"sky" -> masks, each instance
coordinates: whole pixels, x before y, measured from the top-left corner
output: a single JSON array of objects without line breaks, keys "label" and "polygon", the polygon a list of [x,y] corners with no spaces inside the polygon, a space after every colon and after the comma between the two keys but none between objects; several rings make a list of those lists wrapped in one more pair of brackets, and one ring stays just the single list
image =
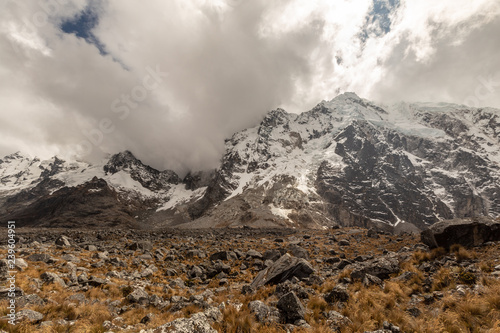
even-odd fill
[{"label": "sky", "polygon": [[96,162],[103,158],[103,154],[129,150],[144,162],[158,169],[172,169],[179,173],[217,167],[224,150],[224,140],[239,130],[257,125],[267,112],[278,107],[294,113],[307,111],[323,100],[330,100],[340,93],[352,91],[364,98],[385,104],[402,101],[448,102],[478,107],[488,106],[500,108],[500,2],[496,0],[235,0],[150,0],[142,2],[127,0],[1,0],[2,9],[0,16],[0,157],[18,151],[45,159],[53,155]]}]

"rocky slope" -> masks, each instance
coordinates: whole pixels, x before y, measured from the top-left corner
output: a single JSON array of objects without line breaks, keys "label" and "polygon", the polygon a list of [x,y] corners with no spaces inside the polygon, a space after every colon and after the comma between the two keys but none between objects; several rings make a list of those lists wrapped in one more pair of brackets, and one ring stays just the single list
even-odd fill
[{"label": "rocky slope", "polygon": [[[238,132],[226,141],[226,151],[216,172],[193,172],[181,180],[173,171],[159,171],[145,165],[129,152],[123,152],[98,165],[92,165],[82,162],[66,162],[56,157],[46,162],[14,154],[0,160],[0,213],[13,219],[20,218],[34,219],[33,211],[54,201],[46,200],[63,189],[74,193],[80,185],[88,187],[93,178],[102,179],[114,194],[109,197],[115,210],[128,214],[124,222],[146,227],[171,226],[186,228],[231,227],[251,226],[256,227],[327,228],[335,225],[348,226],[373,226],[390,231],[417,231],[443,219],[483,216],[495,217],[500,215],[500,110],[488,108],[479,109],[449,104],[398,104],[390,106],[377,105],[352,93],[345,93],[330,101],[323,101],[311,110],[300,114],[291,114],[281,109],[269,112],[258,126]],[[42,216],[27,224],[51,224],[53,219]],[[110,217],[93,214],[103,221]]]},{"label": "rocky slope", "polygon": [[[353,228],[322,230],[274,229],[232,229],[148,231],[109,229],[105,230],[24,228],[17,230],[15,268],[9,268],[8,260],[0,259],[0,279],[5,279],[15,272],[15,295],[9,296],[9,288],[0,288],[0,306],[5,309],[15,297],[17,327],[8,324],[7,310],[0,317],[0,332],[112,332],[171,333],[192,332],[205,333],[228,332],[356,332],[379,333],[416,332],[497,332],[500,328],[500,243],[498,238],[469,249],[456,244],[446,251],[442,248],[431,250],[415,236],[400,237],[371,229]],[[8,249],[6,245],[0,245],[0,258],[6,258]],[[0,237],[1,244],[6,244],[6,237]]]}]

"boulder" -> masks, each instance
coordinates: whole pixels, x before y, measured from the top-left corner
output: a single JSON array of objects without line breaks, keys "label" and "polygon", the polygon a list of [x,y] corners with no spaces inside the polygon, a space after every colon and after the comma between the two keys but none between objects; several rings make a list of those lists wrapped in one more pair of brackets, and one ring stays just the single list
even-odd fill
[{"label": "boulder", "polygon": [[19,311],[16,315],[18,321],[27,321],[31,323],[35,323],[39,322],[44,318],[43,314],[33,310],[27,309]]},{"label": "boulder", "polygon": [[280,298],[277,304],[277,308],[280,310],[283,317],[286,323],[294,323],[300,320],[304,320],[306,311],[304,307],[297,296],[296,296],[294,292],[290,292]]},{"label": "boulder", "polygon": [[490,241],[500,241],[500,221],[496,221],[490,218],[484,217],[475,217],[473,218],[446,220],[435,223],[429,228],[421,232],[421,241],[431,248],[441,247],[448,248],[454,244],[459,244],[466,247],[478,246]]},{"label": "boulder", "polygon": [[288,254],[285,254],[270,266],[265,269],[258,274],[250,286],[255,289],[256,289],[264,285],[275,284],[281,283],[294,277],[300,279],[304,279],[310,276],[314,271],[314,269],[309,262],[304,259],[294,257]]},{"label": "boulder", "polygon": [[180,318],[153,329],[141,330],[140,333],[189,333],[193,332],[200,333],[217,333],[217,331],[210,326],[214,322],[220,322],[222,319],[222,314],[218,308],[211,307],[203,312],[195,313],[189,318]]},{"label": "boulder", "polygon": [[62,286],[62,287],[66,287],[66,284],[63,279],[59,277],[56,273],[50,272],[45,272],[40,275],[40,279],[46,283],[50,284],[52,283],[56,283]]},{"label": "boulder", "polygon": [[28,264],[24,259],[20,258],[16,258],[15,263],[15,267],[22,271],[28,267]]},{"label": "boulder", "polygon": [[352,268],[351,277],[354,280],[363,280],[367,274],[377,277],[380,279],[387,279],[391,274],[398,273],[400,270],[398,257],[391,255],[387,255],[385,256],[360,263],[356,263],[348,266]]},{"label": "boulder", "polygon": [[143,289],[142,288],[138,288],[131,292],[126,298],[130,303],[133,303],[145,305],[149,303],[149,296],[147,292]]},{"label": "boulder", "polygon": [[67,247],[71,246],[71,244],[68,237],[66,236],[59,236],[55,242],[56,245],[60,246]]},{"label": "boulder", "polygon": [[28,294],[30,295],[25,295],[20,297],[16,300],[16,304],[19,308],[23,308],[27,305],[44,306],[46,303],[41,297],[36,294]]},{"label": "boulder", "polygon": [[347,302],[349,299],[349,295],[348,291],[346,287],[342,285],[339,285],[334,287],[331,291],[324,295],[324,298],[326,302],[332,304],[338,302]]},{"label": "boulder", "polygon": [[352,322],[349,318],[344,316],[338,312],[333,310],[328,312],[325,316],[327,325],[335,332],[341,332],[341,329],[348,325],[352,324]]},{"label": "boulder", "polygon": [[0,280],[2,280],[2,281],[8,278],[9,276],[9,272],[8,274],[9,268],[8,261],[5,259],[0,259]]},{"label": "boulder", "polygon": [[150,251],[153,249],[153,245],[151,242],[145,241],[138,241],[140,242],[135,242],[129,245],[128,248],[130,250],[134,251],[139,249],[142,250]]},{"label": "boulder", "polygon": [[310,259],[309,254],[307,250],[297,245],[296,245],[293,244],[288,247],[288,251],[294,256],[298,258],[302,258],[306,260],[308,260]]},{"label": "boulder", "polygon": [[280,320],[280,314],[278,309],[274,307],[269,306],[261,301],[257,300],[249,303],[248,306],[250,312],[254,314],[256,318],[259,323],[267,324],[272,323],[278,323]]},{"label": "boulder", "polygon": [[37,254],[33,254],[27,257],[27,259],[33,262],[40,262],[49,263],[53,260],[49,254],[43,253],[35,253]]},{"label": "boulder", "polygon": [[214,253],[210,256],[210,260],[215,261],[220,260],[224,261],[231,260],[237,260],[237,254],[231,251],[221,251],[219,252]]},{"label": "boulder", "polygon": [[279,250],[275,249],[269,249],[271,250],[266,250],[263,254],[263,260],[272,260],[273,262],[277,260],[281,257],[281,253]]}]

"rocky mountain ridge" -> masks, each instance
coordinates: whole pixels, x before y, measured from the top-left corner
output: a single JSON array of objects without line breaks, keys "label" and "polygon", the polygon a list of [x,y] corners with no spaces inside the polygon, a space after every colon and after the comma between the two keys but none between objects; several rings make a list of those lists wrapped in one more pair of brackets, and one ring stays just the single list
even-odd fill
[{"label": "rocky mountain ridge", "polygon": [[226,141],[226,151],[216,172],[191,172],[183,180],[172,171],[159,171],[145,165],[129,152],[118,153],[101,165],[92,165],[82,162],[65,162],[58,158],[47,161],[27,158],[18,153],[0,159],[0,211],[14,218],[35,201],[65,187],[74,187],[90,181],[95,177],[102,179],[117,193],[116,201],[142,227],[164,227],[173,226],[185,228],[240,227],[328,228],[334,225],[376,227],[390,231],[416,231],[444,219],[484,216],[497,217],[500,213],[500,110],[489,108],[473,108],[451,104],[401,103],[390,106],[377,105],[352,93],[345,93],[329,101],[323,101],[311,110],[300,114],[292,114],[280,109],[269,112],[257,126],[236,133]]}]

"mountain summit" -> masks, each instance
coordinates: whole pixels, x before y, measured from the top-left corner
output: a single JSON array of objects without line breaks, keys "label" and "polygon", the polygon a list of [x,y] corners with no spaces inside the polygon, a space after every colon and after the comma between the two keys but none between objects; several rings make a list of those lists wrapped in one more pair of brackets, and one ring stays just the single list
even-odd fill
[{"label": "mountain summit", "polygon": [[[401,103],[389,106],[379,105],[348,92],[328,101],[323,101],[311,110],[300,114],[291,114],[281,109],[270,111],[257,126],[236,133],[226,141],[226,151],[216,171],[191,172],[183,181],[173,171],[159,171],[145,165],[128,152],[115,155],[104,165],[89,165],[78,162],[69,163],[56,158],[46,161],[24,157],[20,154],[11,155],[0,161],[2,208],[14,218],[28,205],[42,197],[54,195],[57,188],[76,186],[100,177],[115,191],[120,202],[129,202],[129,214],[137,224],[145,227],[168,226],[191,228],[252,226],[259,227],[324,228],[335,226],[375,226],[386,230],[416,231],[443,219],[478,216],[500,216],[500,109],[477,108],[441,103]],[[43,190],[43,186],[50,186],[50,190]],[[37,221],[26,221],[29,226]],[[12,209],[13,200],[18,208]]]}]

